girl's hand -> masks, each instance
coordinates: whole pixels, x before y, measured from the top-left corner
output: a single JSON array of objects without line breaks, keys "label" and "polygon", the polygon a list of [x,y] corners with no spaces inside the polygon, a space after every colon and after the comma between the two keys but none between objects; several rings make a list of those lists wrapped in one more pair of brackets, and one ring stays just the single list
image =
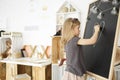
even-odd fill
[{"label": "girl's hand", "polygon": [[63,64],[66,59],[64,58],[60,60],[59,66],[62,66]]},{"label": "girl's hand", "polygon": [[100,30],[100,24],[99,26],[98,24],[94,26],[94,28],[95,32],[99,32]]}]

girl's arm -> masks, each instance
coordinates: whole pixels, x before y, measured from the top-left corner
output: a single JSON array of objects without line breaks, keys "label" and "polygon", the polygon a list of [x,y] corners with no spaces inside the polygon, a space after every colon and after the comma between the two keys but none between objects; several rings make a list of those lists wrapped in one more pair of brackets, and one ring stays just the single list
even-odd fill
[{"label": "girl's arm", "polygon": [[60,59],[59,66],[62,66],[66,60],[66,55],[64,54],[66,54],[64,50],[63,54],[64,56]]},{"label": "girl's arm", "polygon": [[98,36],[100,28],[100,25],[95,25],[94,29],[95,31],[93,35],[90,39],[79,39],[78,41],[78,45],[91,45],[96,43]]}]

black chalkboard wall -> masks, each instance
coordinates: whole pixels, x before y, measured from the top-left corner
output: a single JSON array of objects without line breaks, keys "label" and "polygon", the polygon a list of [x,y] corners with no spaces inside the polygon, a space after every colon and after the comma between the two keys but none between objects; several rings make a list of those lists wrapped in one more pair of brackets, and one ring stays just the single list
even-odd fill
[{"label": "black chalkboard wall", "polygon": [[[87,46],[83,46],[83,50],[85,59],[85,62],[87,70],[91,72],[101,76],[107,78],[109,77],[109,73],[111,61],[113,49],[113,47],[115,35],[117,24],[118,18],[118,14],[116,15],[111,14],[111,11],[114,6],[117,7],[117,11],[119,12],[119,5],[114,5],[113,6],[112,1],[106,2],[99,2],[102,0],[100,0],[95,2],[91,4],[90,3],[88,14],[88,20],[86,24],[86,30],[85,28],[84,38],[90,38],[92,35],[94,31],[94,25],[97,23],[102,24],[100,25],[105,27],[104,28],[101,34],[99,34],[99,37],[97,43],[94,45]],[[97,6],[98,8],[97,13],[95,13],[91,12],[91,8],[94,6]],[[102,11],[103,11],[103,15],[102,19],[99,19],[97,18],[98,14]]]}]

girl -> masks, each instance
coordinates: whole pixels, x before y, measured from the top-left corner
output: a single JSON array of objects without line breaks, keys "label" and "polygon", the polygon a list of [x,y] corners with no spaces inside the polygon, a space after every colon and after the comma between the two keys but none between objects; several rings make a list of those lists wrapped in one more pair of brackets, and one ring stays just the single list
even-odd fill
[{"label": "girl", "polygon": [[[66,19],[66,20],[63,25],[62,31],[61,42],[61,50],[63,54],[65,51],[66,55],[66,68],[64,73],[63,78],[62,80],[85,80],[85,76],[86,70],[85,65],[83,59],[83,53],[81,47],[81,45],[90,45],[95,44],[95,43],[97,40],[100,28],[100,26],[99,25],[95,25],[94,28],[95,31],[94,32],[93,36],[89,39],[83,39],[79,38],[80,29],[79,31],[80,25],[80,21],[76,18],[70,18]],[[60,66],[61,64],[62,66],[62,64],[65,59],[62,59],[61,62]]]}]

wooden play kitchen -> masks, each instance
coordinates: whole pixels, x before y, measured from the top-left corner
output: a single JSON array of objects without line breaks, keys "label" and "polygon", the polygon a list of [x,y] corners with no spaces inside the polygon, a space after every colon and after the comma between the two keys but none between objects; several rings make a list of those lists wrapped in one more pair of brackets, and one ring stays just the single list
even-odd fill
[{"label": "wooden play kitchen", "polygon": [[[47,70],[49,69],[46,69],[47,68],[51,68],[48,66],[51,66],[51,61],[49,59],[37,60],[38,59],[34,60],[33,60],[29,58],[20,58],[18,59],[10,59],[0,60],[0,62],[5,63],[6,63],[6,80],[23,80],[24,76],[22,78],[22,76],[17,78],[17,76],[20,76],[22,74],[17,74],[18,68],[17,66],[20,65],[32,66],[32,76],[26,77],[26,79],[24,80],[52,80],[47,78],[49,77],[50,79],[51,74],[50,76],[50,71],[47,71],[49,73],[49,76],[46,76],[46,71]],[[50,69],[48,70],[52,70]]]},{"label": "wooden play kitchen", "polygon": [[[1,73],[0,78],[2,80],[51,80],[51,59],[48,59],[38,58],[37,52],[35,55],[34,53],[32,57],[24,57],[20,56],[22,55],[20,51],[21,48],[22,50],[22,34],[18,32],[5,32],[1,34],[0,41],[1,48],[0,49],[0,54],[1,52],[0,59],[1,59],[0,62]],[[36,50],[33,50],[33,54],[34,52]],[[2,55],[4,54],[5,56]]]}]

